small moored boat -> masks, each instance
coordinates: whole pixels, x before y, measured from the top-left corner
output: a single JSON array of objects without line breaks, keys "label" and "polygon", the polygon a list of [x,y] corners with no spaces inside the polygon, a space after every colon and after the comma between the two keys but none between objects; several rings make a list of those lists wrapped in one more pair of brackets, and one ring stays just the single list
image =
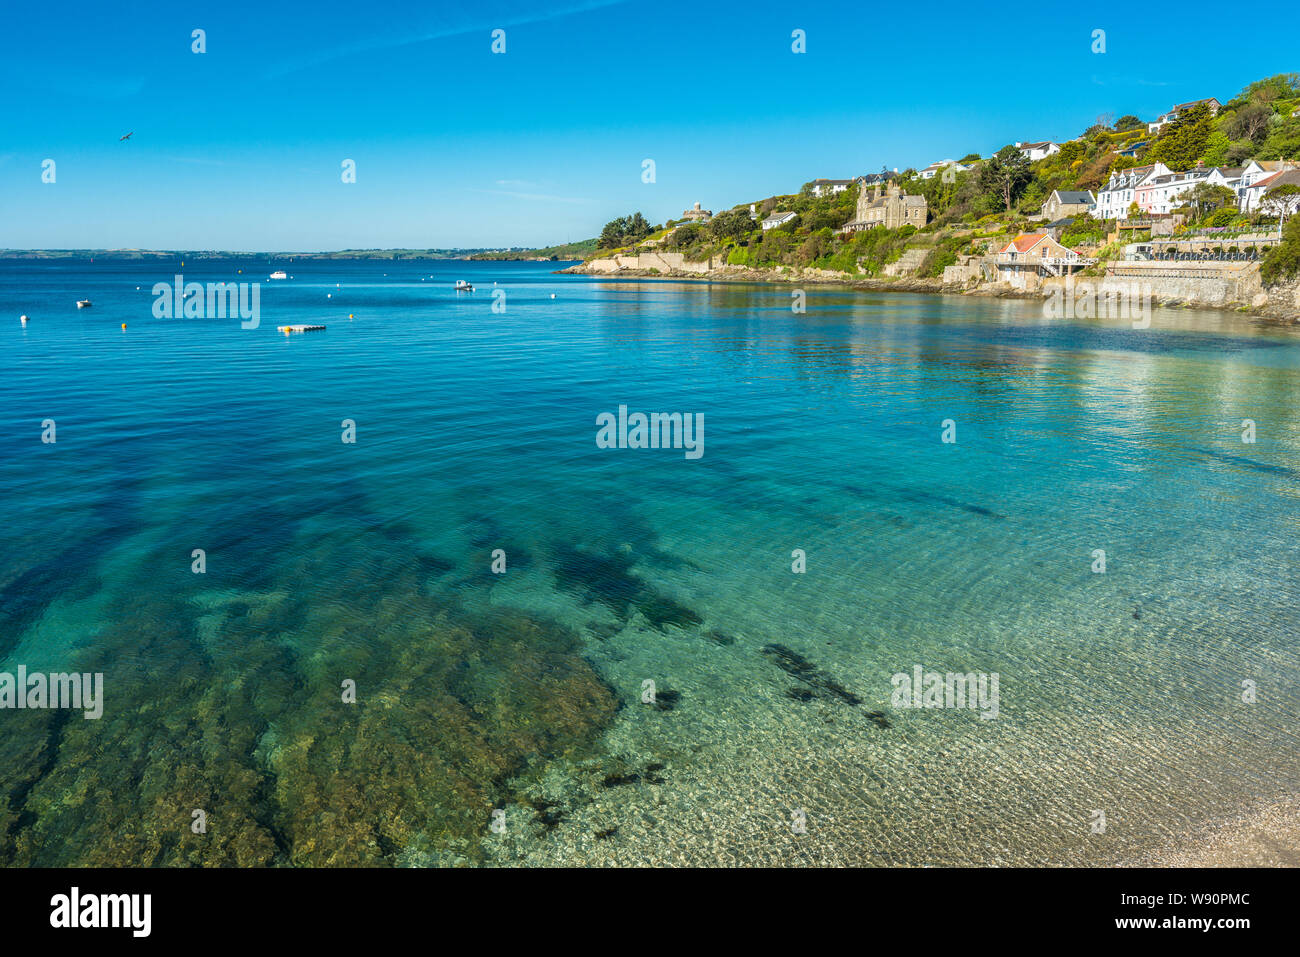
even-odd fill
[{"label": "small moored boat", "polygon": [[472,291],[475,289],[471,284],[464,280],[456,280],[454,287],[456,291]]},{"label": "small moored boat", "polygon": [[76,301],[76,306],[78,309],[90,307],[92,306],[92,302],[87,299],[83,300]]},{"label": "small moored boat", "polygon": [[283,280],[288,278],[287,273],[282,270],[278,270],[271,273],[268,279],[277,280]]}]

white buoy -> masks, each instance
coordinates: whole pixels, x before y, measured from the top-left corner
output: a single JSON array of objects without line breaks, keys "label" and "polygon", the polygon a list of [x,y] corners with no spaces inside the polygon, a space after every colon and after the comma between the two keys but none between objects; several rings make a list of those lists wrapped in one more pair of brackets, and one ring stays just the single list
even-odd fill
[{"label": "white buoy", "polygon": [[553,292],[550,296],[551,299],[555,299],[556,297],[554,293]]},{"label": "white buoy", "polygon": [[327,298],[332,298],[332,294],[327,294]]},{"label": "white buoy", "polygon": [[20,316],[20,322],[24,327],[27,323],[29,318],[25,315]]}]

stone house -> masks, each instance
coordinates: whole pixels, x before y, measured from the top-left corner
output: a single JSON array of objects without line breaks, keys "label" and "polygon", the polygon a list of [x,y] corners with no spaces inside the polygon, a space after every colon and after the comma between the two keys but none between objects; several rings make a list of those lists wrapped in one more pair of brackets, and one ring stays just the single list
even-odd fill
[{"label": "stone house", "polygon": [[1090,212],[1096,206],[1096,197],[1089,191],[1059,190],[1053,191],[1041,209],[1041,216],[1050,221],[1079,215]]},{"label": "stone house", "polygon": [[893,229],[911,225],[919,229],[925,225],[928,217],[928,204],[924,196],[903,193],[897,185],[890,183],[883,189],[878,183],[869,193],[860,179],[855,218],[843,227],[842,232],[853,232],[878,226]]}]

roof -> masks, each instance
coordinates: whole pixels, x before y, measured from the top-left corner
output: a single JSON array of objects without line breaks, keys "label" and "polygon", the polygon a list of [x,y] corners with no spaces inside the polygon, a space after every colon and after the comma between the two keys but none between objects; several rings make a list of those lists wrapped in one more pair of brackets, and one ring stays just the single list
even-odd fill
[{"label": "roof", "polygon": [[853,179],[830,179],[820,178],[812,181],[814,185],[848,185],[852,183]]},{"label": "roof", "polygon": [[1028,150],[1044,148],[1055,144],[1050,141],[1041,141],[1043,142],[1026,143],[1022,143],[1019,145],[1019,149],[1024,150]]},{"label": "roof", "polygon": [[1070,204],[1075,204],[1092,203],[1096,201],[1091,191],[1063,190],[1058,190],[1053,191],[1061,203]]},{"label": "roof", "polygon": [[1300,185],[1300,170],[1286,170],[1256,181],[1251,188],[1264,188],[1265,192],[1277,187],[1285,185]]},{"label": "roof", "polygon": [[1207,104],[1211,102],[1218,102],[1216,98],[1210,97],[1175,105],[1170,112],[1176,113],[1203,104]]},{"label": "roof", "polygon": [[772,214],[761,221],[764,223],[778,223],[783,222],[797,215],[792,211],[786,211]]},{"label": "roof", "polygon": [[1031,233],[1027,234],[1020,234],[1012,240],[1004,250],[1014,246],[1018,252],[1026,252],[1031,249],[1047,237],[1045,233]]}]

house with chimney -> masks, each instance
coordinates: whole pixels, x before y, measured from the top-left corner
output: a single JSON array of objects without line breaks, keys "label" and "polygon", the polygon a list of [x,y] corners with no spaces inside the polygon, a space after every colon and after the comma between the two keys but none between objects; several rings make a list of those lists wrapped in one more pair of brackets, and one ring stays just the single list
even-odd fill
[{"label": "house with chimney", "polygon": [[900,187],[892,182],[882,187],[878,182],[869,192],[863,180],[859,180],[859,191],[854,219],[842,227],[842,232],[853,232],[878,226],[893,229],[911,225],[919,229],[925,225],[928,218],[928,203],[924,196],[903,193]]},{"label": "house with chimney", "polygon": [[1152,177],[1172,175],[1172,171],[1162,163],[1157,163],[1135,167],[1112,173],[1106,184],[1098,191],[1095,214],[1098,218],[1123,220],[1127,218],[1129,208],[1136,200],[1138,188]]},{"label": "house with chimney", "polygon": [[1147,215],[1164,215],[1170,213],[1184,202],[1187,194],[1201,184],[1219,186],[1233,191],[1234,196],[1243,168],[1208,167],[1198,164],[1197,168],[1189,171],[1154,175],[1147,178],[1134,190],[1134,200]]}]

